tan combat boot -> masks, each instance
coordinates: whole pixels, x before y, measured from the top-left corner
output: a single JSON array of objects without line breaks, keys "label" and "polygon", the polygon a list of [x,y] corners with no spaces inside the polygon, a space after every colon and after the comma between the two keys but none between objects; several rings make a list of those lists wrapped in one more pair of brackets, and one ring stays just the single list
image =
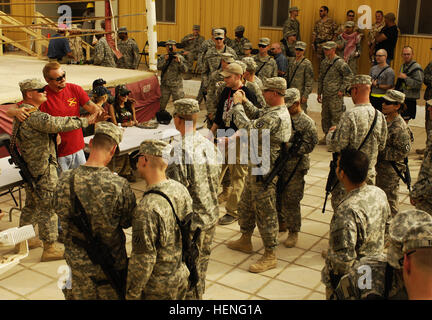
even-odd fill
[{"label": "tan combat boot", "polygon": [[55,242],[50,242],[44,241],[43,243],[43,247],[44,247],[41,259],[41,262],[45,262],[64,259],[64,248],[61,247],[61,245]]},{"label": "tan combat boot", "polygon": [[233,241],[228,242],[227,245],[228,248],[250,254],[253,251],[252,244],[251,240],[252,234],[242,234],[240,238],[240,239]]},{"label": "tan combat boot", "polygon": [[221,194],[219,194],[218,199],[219,204],[227,201],[228,198],[231,192],[232,188],[230,187],[226,187],[224,186]]},{"label": "tan combat boot", "polygon": [[296,245],[298,238],[298,233],[296,232],[289,232],[287,240],[284,243],[284,245],[288,248],[296,247],[294,246]]},{"label": "tan combat boot", "polygon": [[249,271],[253,273],[260,273],[277,267],[277,261],[276,256],[273,250],[265,250],[265,252],[263,256],[254,264],[253,264],[249,267]]}]

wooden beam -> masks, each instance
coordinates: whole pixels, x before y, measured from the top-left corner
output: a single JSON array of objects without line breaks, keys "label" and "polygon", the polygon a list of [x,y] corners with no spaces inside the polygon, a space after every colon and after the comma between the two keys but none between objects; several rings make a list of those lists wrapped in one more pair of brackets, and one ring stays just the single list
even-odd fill
[{"label": "wooden beam", "polygon": [[1,39],[7,42],[11,43],[16,47],[22,50],[32,56],[37,56],[37,54],[33,52],[33,51],[26,47],[22,45],[7,37],[3,35],[0,35],[0,39]]}]

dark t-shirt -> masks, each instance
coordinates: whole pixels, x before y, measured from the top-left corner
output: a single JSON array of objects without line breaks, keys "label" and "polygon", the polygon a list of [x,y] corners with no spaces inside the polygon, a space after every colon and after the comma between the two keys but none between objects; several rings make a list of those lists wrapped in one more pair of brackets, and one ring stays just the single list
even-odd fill
[{"label": "dark t-shirt", "polygon": [[385,49],[387,51],[388,55],[388,59],[393,60],[394,58],[394,50],[397,42],[398,36],[398,28],[395,24],[395,26],[388,27],[386,26],[382,29],[380,33],[383,33],[387,38],[387,39],[379,43],[377,43],[375,48],[376,50],[375,52],[381,49]]},{"label": "dark t-shirt", "polygon": [[64,38],[58,39],[55,38],[62,37],[62,35],[57,34],[53,36],[49,42],[48,52],[47,55],[49,58],[56,59],[60,59],[65,56],[67,55],[67,53],[71,52],[68,39]]},{"label": "dark t-shirt", "polygon": [[[232,108],[234,104],[234,100],[233,96],[236,91],[226,86],[220,95],[217,106],[217,109],[214,122],[218,125],[218,129],[222,129],[226,130],[230,128],[234,129],[234,132],[238,130],[233,121],[231,121],[229,126],[226,126],[223,117],[224,112],[228,111]],[[250,101],[255,105],[258,103],[255,94],[248,89],[248,88],[244,86],[240,89],[244,91],[247,98]]]}]

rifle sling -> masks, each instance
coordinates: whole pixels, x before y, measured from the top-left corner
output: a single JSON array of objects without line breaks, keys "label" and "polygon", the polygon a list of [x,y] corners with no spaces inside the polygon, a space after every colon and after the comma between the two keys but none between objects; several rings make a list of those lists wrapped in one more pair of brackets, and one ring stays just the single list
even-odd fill
[{"label": "rifle sling", "polygon": [[374,79],[375,80],[377,80],[383,72],[389,68],[390,68],[390,66],[386,66],[386,67],[382,69],[379,73]]},{"label": "rifle sling", "polygon": [[390,161],[390,163],[394,170],[402,181],[406,184],[407,184],[407,179],[398,168],[395,161]]},{"label": "rifle sling", "polygon": [[162,79],[169,67],[171,63],[174,58],[175,57],[171,56],[170,55],[168,63],[164,69],[162,71],[161,75],[161,79]]},{"label": "rifle sling", "polygon": [[266,64],[267,62],[266,60],[255,74],[257,77],[259,73]]},{"label": "rifle sling", "polygon": [[297,71],[300,66],[304,61],[307,58],[303,58],[301,62],[297,65],[294,71],[292,76],[291,77],[291,78],[287,84],[287,88],[289,88],[295,76]]},{"label": "rifle sling", "polygon": [[329,71],[337,61],[341,59],[340,57],[336,57],[336,58],[332,64],[327,68],[322,79],[322,83],[323,83],[326,76]]},{"label": "rifle sling", "polygon": [[394,275],[393,271],[393,267],[388,264],[387,262],[386,266],[385,275],[385,282],[384,295],[384,299],[387,300],[388,300],[389,294],[392,287]]},{"label": "rifle sling", "polygon": [[160,195],[161,196],[166,199],[168,203],[169,203],[171,207],[173,212],[176,219],[177,225],[178,223],[179,228],[181,228],[181,224],[180,220],[177,215],[175,211],[174,207],[171,201],[168,196],[164,193],[158,190],[155,190],[153,189],[148,191],[143,194],[143,197],[147,195],[147,194],[151,194],[151,193]]}]

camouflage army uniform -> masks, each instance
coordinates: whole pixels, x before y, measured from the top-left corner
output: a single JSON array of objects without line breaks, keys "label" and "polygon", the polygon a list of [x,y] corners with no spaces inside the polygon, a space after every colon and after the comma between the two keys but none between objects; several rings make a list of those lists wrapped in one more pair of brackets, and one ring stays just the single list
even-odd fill
[{"label": "camouflage army uniform", "polygon": [[283,39],[280,41],[282,52],[288,59],[296,56],[295,49],[295,41],[294,43],[290,43],[285,39]]},{"label": "camouflage army uniform", "polygon": [[109,45],[105,37],[100,38],[97,43],[94,48],[95,48],[94,59],[94,65],[97,65],[107,67],[111,67],[115,68],[116,67],[115,56],[113,51]]},{"label": "camouflage army uniform", "polygon": [[[262,94],[262,91],[259,86],[256,82],[252,82],[245,80],[244,85],[246,87],[256,96],[258,103],[258,107],[262,108],[266,106],[266,103],[264,98]],[[226,87],[226,86],[225,82],[221,82],[216,85],[216,92],[214,96],[219,97],[221,93]]]},{"label": "camouflage army uniform", "polygon": [[184,46],[183,50],[188,52],[188,53],[185,57],[188,64],[188,69],[192,71],[193,63],[196,59],[198,61],[201,46],[205,39],[203,36],[199,35],[196,38],[193,34],[189,34],[182,38],[181,42]]},{"label": "camouflage army uniform", "polygon": [[[427,66],[424,71],[424,79],[423,81],[426,86],[426,89],[424,95],[424,100],[427,101],[432,99],[432,62],[430,62]],[[425,114],[425,127],[427,132],[431,130],[432,130],[432,120],[430,120],[429,112],[427,108],[426,107]]]},{"label": "camouflage army uniform", "polygon": [[89,126],[86,118],[70,117],[53,117],[28,104],[21,104],[19,108],[31,108],[30,115],[22,124],[15,119],[13,125],[12,136],[16,135],[16,143],[20,150],[23,158],[26,163],[31,175],[36,181],[36,191],[32,190],[27,184],[25,185],[26,195],[25,205],[21,212],[20,221],[20,226],[39,224],[39,236],[42,241],[51,242],[56,241],[58,236],[57,223],[57,217],[53,209],[52,204],[53,193],[56,189],[58,178],[57,173],[56,140],[49,134],[55,134],[59,132],[69,131]]},{"label": "camouflage army uniform", "polygon": [[[179,54],[174,55],[179,58],[180,62],[175,61],[175,58],[173,58],[163,75],[161,73],[161,87],[160,110],[165,110],[171,96],[172,95],[173,101],[180,99],[184,97],[182,73],[184,73],[188,71],[187,63],[184,57]],[[158,70],[163,70],[168,63],[169,59],[165,61],[165,54],[160,56],[158,60],[157,65]]]},{"label": "camouflage army uniform", "polygon": [[245,43],[250,43],[250,40],[244,37],[242,37],[239,41],[238,38],[233,39],[232,42],[232,48],[235,52],[238,58],[240,59],[244,57],[244,48]]},{"label": "camouflage army uniform", "polygon": [[[300,92],[302,98],[308,98],[312,91],[313,87],[314,76],[312,63],[307,58],[297,61],[296,58],[289,58],[289,61],[287,73],[287,84],[288,88],[297,88]],[[307,112],[307,102],[301,104],[303,111]]]},{"label": "camouflage army uniform", "polygon": [[[182,243],[180,230],[171,207],[167,200],[158,194],[148,194],[142,198],[133,215],[132,226],[132,251],[128,267],[126,299],[160,300],[181,300],[185,298],[188,287],[188,280],[189,272],[182,259]],[[157,190],[163,192],[170,198],[179,219],[183,220],[187,214],[192,213],[192,200],[185,186],[176,181],[168,179],[153,185],[148,190]]]},{"label": "camouflage army uniform", "polygon": [[82,43],[82,38],[78,36],[74,36],[74,37],[68,39],[69,41],[70,48],[75,61],[79,63],[80,62],[84,60],[84,57]]},{"label": "camouflage army uniform", "polygon": [[[244,234],[252,234],[254,229],[257,224],[261,236],[266,250],[274,250],[278,244],[278,222],[275,199],[275,181],[271,182],[265,190],[262,181],[254,171],[261,167],[252,163],[238,207],[240,231]],[[289,113],[285,105],[271,107],[267,106],[262,109],[258,108],[247,102],[244,107],[240,104],[236,104],[232,109],[234,123],[240,129],[245,129],[250,133],[251,130],[258,130],[259,142],[258,147],[250,146],[255,149],[254,153],[270,160],[269,165],[269,172],[261,172],[268,174],[273,168],[281,149],[281,144],[289,141],[291,133],[291,122]],[[270,138],[270,143],[269,150],[263,147],[262,138],[263,130],[269,130]],[[246,114],[251,115],[250,119]]]},{"label": "camouflage army uniform", "polygon": [[398,198],[399,182],[400,178],[392,166],[390,161],[393,161],[402,174],[406,169],[403,161],[405,157],[407,157],[411,148],[411,143],[410,136],[407,125],[399,114],[395,119],[387,123],[388,128],[388,132],[385,149],[379,152],[376,167],[376,186],[380,187],[386,193],[390,206],[392,218],[394,217],[398,211]]},{"label": "camouflage army uniform", "polygon": [[[322,128],[324,133],[327,134],[329,128],[338,124],[345,109],[343,98],[338,96],[338,91],[345,93],[346,88],[349,86],[350,76],[352,75],[352,71],[342,58],[335,56],[331,62],[326,57],[321,63],[318,84],[318,95],[322,95],[322,110],[321,114]],[[330,68],[326,74],[325,73],[330,66]]]},{"label": "camouflage army uniform", "polygon": [[318,20],[315,24],[313,29],[312,36],[315,36],[315,48],[317,56],[320,61],[324,59],[324,55],[322,47],[325,42],[335,40],[337,34],[336,34],[338,26],[332,19],[328,18],[325,22]]},{"label": "camouflage army uniform", "polygon": [[315,122],[307,115],[303,111],[298,114],[291,116],[293,133],[291,135],[290,143],[292,143],[295,131],[301,132],[302,138],[302,142],[298,154],[289,159],[286,164],[281,177],[285,177],[284,181],[286,181],[290,176],[298,163],[296,171],[291,180],[286,187],[281,197],[281,208],[280,212],[281,218],[281,222],[287,222],[289,233],[295,233],[300,231],[301,225],[301,214],[300,201],[303,199],[305,182],[304,178],[310,167],[310,162],[309,153],[311,153],[318,142],[318,136]]},{"label": "camouflage army uniform", "polygon": [[322,273],[322,281],[327,288],[328,292],[336,288],[338,281],[330,280],[334,277],[340,277],[348,273],[355,262],[363,256],[370,256],[382,254],[384,249],[384,237],[387,219],[390,213],[390,209],[384,191],[374,186],[364,185],[349,192],[334,212],[330,225],[329,249]]},{"label": "camouflage army uniform", "polygon": [[118,50],[122,53],[123,57],[118,60],[117,65],[118,68],[131,69],[137,69],[138,65],[139,57],[139,49],[137,44],[135,40],[130,38],[129,37],[126,41],[120,40],[118,42]]},{"label": "camouflage army uniform", "polygon": [[[372,125],[375,114],[375,108],[370,104],[360,104],[355,106],[352,110],[348,111],[343,114],[335,131],[328,134],[331,138],[330,145],[331,152],[339,152],[346,148],[358,149],[365,138]],[[366,181],[369,184],[374,184],[375,178],[375,166],[377,161],[378,153],[385,148],[387,136],[387,125],[384,115],[378,111],[377,122],[371,134],[366,141],[360,151],[364,152],[369,157],[369,166]],[[344,188],[340,182],[332,192],[331,202],[334,212],[346,193]]]},{"label": "camouflage army uniform", "polygon": [[204,57],[210,47],[214,47],[215,45],[214,41],[212,39],[208,39],[203,41],[200,47],[198,59],[198,63],[197,67],[198,67],[201,71],[204,65]]},{"label": "camouflage army uniform", "polygon": [[282,34],[284,34],[284,35],[289,31],[295,31],[297,36],[296,40],[299,41],[301,41],[300,30],[300,24],[298,20],[296,19],[292,19],[291,17],[287,17],[289,18],[284,22]]},{"label": "camouflage army uniform", "polygon": [[119,299],[116,292],[107,281],[106,277],[99,265],[94,265],[89,258],[86,250],[73,242],[73,237],[84,240],[84,236],[70,219],[73,214],[73,207],[71,202],[70,187],[74,180],[74,190],[81,203],[90,222],[90,228],[94,236],[99,236],[102,242],[108,246],[115,261],[115,270],[126,270],[127,263],[126,242],[125,234],[122,229],[129,228],[132,222],[132,213],[136,205],[135,196],[127,180],[114,174],[107,167],[93,167],[82,165],[78,168],[63,173],[56,188],[54,200],[54,206],[59,216],[64,234],[65,258],[72,271],[72,283],[71,294],[68,298],[78,300],[110,299]]},{"label": "camouflage army uniform", "polygon": [[256,75],[258,77],[262,80],[269,78],[277,77],[278,75],[278,68],[275,59],[270,56],[262,57],[260,57],[258,53],[257,55],[253,56],[253,57],[257,64]]}]

